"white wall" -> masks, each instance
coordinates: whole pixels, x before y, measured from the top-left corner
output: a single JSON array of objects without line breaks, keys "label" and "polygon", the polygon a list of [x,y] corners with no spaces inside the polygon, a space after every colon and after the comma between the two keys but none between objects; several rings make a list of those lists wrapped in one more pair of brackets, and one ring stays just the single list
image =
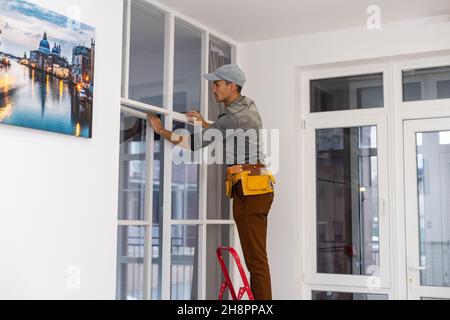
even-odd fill
[{"label": "white wall", "polygon": [[[81,10],[81,20],[96,28],[95,96],[93,120],[93,139],[91,140],[10,126],[0,125],[0,254],[0,299],[115,299],[116,233],[119,155],[120,101],[122,34],[122,0],[33,0],[37,4],[67,16],[69,6],[78,5]],[[81,289],[72,291],[66,286],[70,273],[68,268],[73,265],[79,267],[81,272]]]},{"label": "white wall", "polygon": [[299,189],[301,146],[299,140],[302,134],[300,126],[299,83],[298,79],[299,67],[356,60],[450,49],[450,24],[447,17],[434,17],[424,19],[394,23],[383,25],[381,30],[369,30],[364,27],[243,44],[238,47],[238,61],[246,73],[247,79],[244,94],[254,99],[261,112],[265,128],[280,129],[280,168],[277,175],[276,197],[270,214],[268,243],[269,257],[272,271],[273,295],[275,299],[301,299],[302,274],[300,257],[301,249],[302,190]]}]

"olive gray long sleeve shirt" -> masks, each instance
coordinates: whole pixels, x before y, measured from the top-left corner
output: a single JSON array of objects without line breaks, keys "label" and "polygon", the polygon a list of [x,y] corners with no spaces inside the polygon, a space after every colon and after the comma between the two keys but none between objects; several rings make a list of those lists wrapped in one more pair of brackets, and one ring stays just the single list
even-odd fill
[{"label": "olive gray long sleeve shirt", "polygon": [[247,97],[241,96],[230,104],[225,110],[218,115],[217,121],[212,124],[201,132],[195,133],[191,135],[191,149],[194,151],[206,147],[212,143],[217,144],[216,149],[217,152],[222,151],[222,157],[215,155],[216,159],[221,158],[227,165],[263,163],[266,158],[263,149],[263,143],[260,130],[262,129],[262,121],[258,110],[255,103]]}]

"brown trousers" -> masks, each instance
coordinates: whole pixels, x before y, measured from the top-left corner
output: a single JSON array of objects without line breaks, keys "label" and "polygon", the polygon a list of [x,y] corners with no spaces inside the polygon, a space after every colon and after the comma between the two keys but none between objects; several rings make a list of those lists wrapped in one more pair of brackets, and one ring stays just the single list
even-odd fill
[{"label": "brown trousers", "polygon": [[272,300],[270,272],[266,248],[267,226],[267,217],[274,198],[274,193],[262,194],[263,195],[244,196],[240,180],[233,188],[233,214],[237,227],[244,256],[245,262],[250,273],[250,284],[255,300]]}]

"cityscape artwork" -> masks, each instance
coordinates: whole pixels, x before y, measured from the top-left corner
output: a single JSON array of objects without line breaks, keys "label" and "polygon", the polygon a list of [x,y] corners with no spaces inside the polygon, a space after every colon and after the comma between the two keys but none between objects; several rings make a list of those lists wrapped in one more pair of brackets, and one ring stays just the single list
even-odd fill
[{"label": "cityscape artwork", "polygon": [[95,29],[78,21],[22,0],[0,0],[0,123],[72,135],[77,137],[92,138],[92,128],[94,77]]}]

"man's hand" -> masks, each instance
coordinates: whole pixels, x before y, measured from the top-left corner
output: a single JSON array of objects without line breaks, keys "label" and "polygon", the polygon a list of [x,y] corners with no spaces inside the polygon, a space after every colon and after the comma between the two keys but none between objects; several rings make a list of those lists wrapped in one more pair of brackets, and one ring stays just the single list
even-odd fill
[{"label": "man's hand", "polygon": [[180,135],[164,129],[164,128],[159,117],[154,114],[150,113],[147,113],[147,117],[148,121],[154,129],[155,133],[159,135],[168,141],[175,145],[178,145],[188,150],[191,150],[191,146],[189,142],[189,136],[182,136]]},{"label": "man's hand", "polygon": [[161,134],[161,132],[164,128],[162,124],[160,118],[155,115],[151,113],[148,113],[147,116],[148,121],[154,129],[155,133],[160,134]]},{"label": "man's hand", "polygon": [[209,126],[209,124],[199,112],[195,111],[191,111],[186,113],[186,117],[187,117],[189,122],[194,123],[201,123],[202,127],[204,128],[208,128]]}]

